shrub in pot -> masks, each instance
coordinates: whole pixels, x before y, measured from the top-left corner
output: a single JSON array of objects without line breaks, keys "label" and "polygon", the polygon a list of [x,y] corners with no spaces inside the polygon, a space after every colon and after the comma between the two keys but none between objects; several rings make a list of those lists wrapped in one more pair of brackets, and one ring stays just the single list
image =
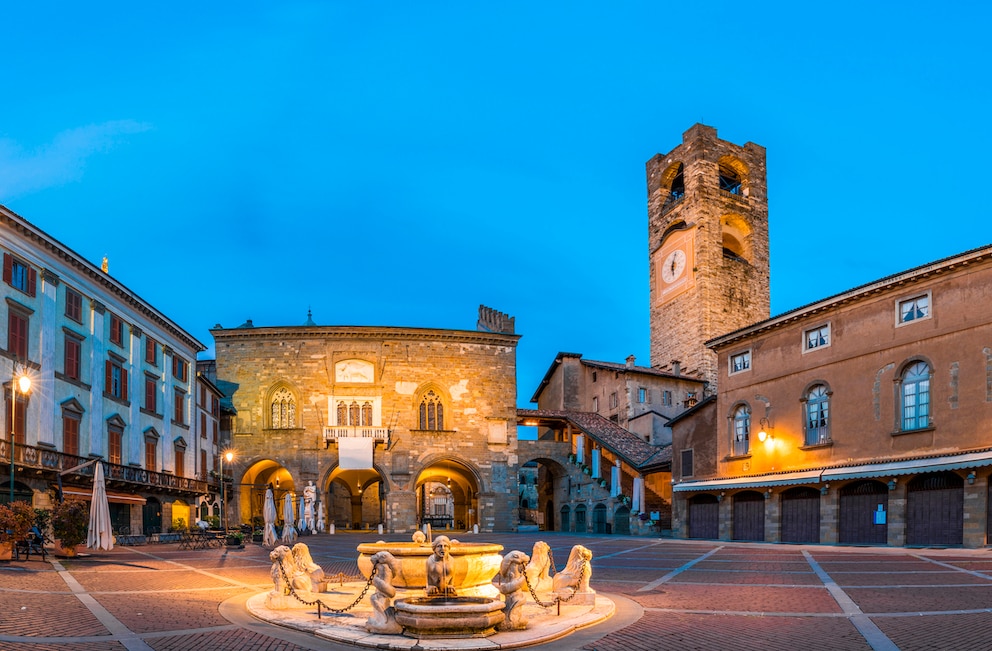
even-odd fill
[{"label": "shrub in pot", "polygon": [[52,526],[53,536],[60,542],[63,549],[68,555],[74,555],[75,548],[86,541],[89,521],[89,508],[87,503],[78,501],[66,501],[54,506],[52,516]]}]

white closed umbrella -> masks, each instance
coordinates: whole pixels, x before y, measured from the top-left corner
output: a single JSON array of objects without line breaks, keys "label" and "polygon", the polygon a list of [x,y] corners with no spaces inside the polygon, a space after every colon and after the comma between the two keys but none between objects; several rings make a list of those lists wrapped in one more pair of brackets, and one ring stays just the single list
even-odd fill
[{"label": "white closed umbrella", "polygon": [[97,461],[95,465],[94,477],[89,516],[89,523],[86,546],[91,549],[97,549],[109,551],[113,549],[113,535],[104,475],[102,466],[102,462]]},{"label": "white closed umbrella", "polygon": [[277,514],[272,487],[266,489],[263,511],[263,516],[265,524],[263,535],[263,546],[273,547],[276,545],[277,535],[275,524]]},{"label": "white closed umbrella", "polygon": [[322,532],[322,533],[326,531],[326,525],[324,515],[324,509],[322,504],[318,503],[316,506],[317,514],[317,518],[316,527],[317,531]]},{"label": "white closed umbrella", "polygon": [[298,528],[301,533],[305,530],[309,528],[307,525],[306,510],[305,500],[301,498],[299,500],[299,526]]},{"label": "white closed umbrella", "polygon": [[284,499],[283,511],[284,525],[281,540],[285,543],[293,543],[297,537],[297,533],[294,526],[295,518],[295,512],[292,500],[293,496],[291,492],[287,492]]}]

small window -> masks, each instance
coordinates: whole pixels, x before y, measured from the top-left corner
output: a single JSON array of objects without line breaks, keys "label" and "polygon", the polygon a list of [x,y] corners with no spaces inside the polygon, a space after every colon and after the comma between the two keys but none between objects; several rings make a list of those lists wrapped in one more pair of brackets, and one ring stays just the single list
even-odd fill
[{"label": "small window", "polygon": [[662,393],[662,406],[671,406],[673,397],[671,390],[663,390]]},{"label": "small window", "polygon": [[28,315],[10,308],[8,310],[8,331],[7,352],[14,356],[18,360],[26,361],[28,358],[28,343],[29,321]]},{"label": "small window", "polygon": [[67,287],[65,301],[65,316],[70,319],[78,323],[82,323],[82,297],[80,293]]},{"label": "small window", "polygon": [[158,348],[157,343],[152,337],[146,337],[145,342],[145,362],[153,366],[158,366]]},{"label": "small window", "polygon": [[693,450],[691,449],[681,451],[681,476],[684,478],[693,476]]},{"label": "small window", "polygon": [[719,164],[719,186],[720,190],[734,195],[738,195],[742,194],[742,180],[740,175],[730,165]]},{"label": "small window", "polygon": [[144,409],[149,412],[154,414],[158,413],[157,407],[158,385],[156,376],[146,375],[145,378],[144,405]]},{"label": "small window", "polygon": [[829,393],[824,385],[816,385],[809,390],[805,397],[806,430],[805,435],[805,444],[809,446],[822,445],[828,443],[830,439],[829,430]]},{"label": "small window", "polygon": [[111,314],[110,319],[110,327],[109,336],[110,342],[119,346],[122,346],[123,342],[123,321],[118,316]]},{"label": "small window", "polygon": [[746,456],[749,452],[750,411],[746,405],[740,405],[735,409],[732,419],[732,450],[734,456]]},{"label": "small window", "polygon": [[827,324],[804,331],[804,351],[808,351],[830,346],[830,325]]},{"label": "small window", "polygon": [[128,373],[121,362],[114,358],[105,361],[105,395],[126,402],[128,399]]},{"label": "small window", "polygon": [[747,351],[730,356],[729,364],[729,374],[733,375],[734,374],[747,371],[751,368],[751,351]]},{"label": "small window", "polygon": [[62,418],[63,440],[63,453],[72,456],[78,456],[79,452],[79,435],[81,416],[78,412],[63,409]]},{"label": "small window", "polygon": [[594,371],[592,373],[592,382],[597,382],[597,373],[598,372]]},{"label": "small window", "polygon": [[928,319],[931,315],[931,295],[928,293],[905,300],[899,302],[897,309],[897,325],[902,325],[924,319]]},{"label": "small window", "polygon": [[20,260],[9,254],[5,253],[3,263],[3,280],[12,287],[32,297],[36,296],[36,270]]},{"label": "small window", "polygon": [[904,371],[901,380],[902,430],[915,430],[930,427],[930,392],[929,388],[930,380],[930,368],[925,362],[916,362]]},{"label": "small window", "polygon": [[593,396],[592,401],[592,411],[594,412],[598,412],[599,410],[598,396]]},{"label": "small window", "polygon": [[638,389],[638,402],[643,403],[647,402],[647,389],[642,387]]},{"label": "small window", "polygon": [[618,395],[616,392],[612,392],[609,397],[609,408],[613,409],[617,408],[618,404]]},{"label": "small window", "polygon": [[188,363],[182,358],[178,356],[173,356],[172,361],[172,372],[174,377],[182,382],[186,382],[188,378]]},{"label": "small window", "polygon": [[64,333],[64,350],[63,373],[66,378],[72,380],[79,381],[81,376],[81,342],[79,338],[69,333]]},{"label": "small window", "polygon": [[174,409],[173,422],[180,424],[185,424],[186,420],[185,417],[186,409],[185,411],[186,393],[182,389],[176,388],[174,391]]},{"label": "small window", "polygon": [[108,425],[108,459],[111,463],[119,465],[122,463],[122,450],[123,428],[113,425]]}]

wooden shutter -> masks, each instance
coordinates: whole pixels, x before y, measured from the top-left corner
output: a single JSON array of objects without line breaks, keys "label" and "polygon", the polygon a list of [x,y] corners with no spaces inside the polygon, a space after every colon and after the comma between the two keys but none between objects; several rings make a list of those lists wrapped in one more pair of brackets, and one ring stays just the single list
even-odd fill
[{"label": "wooden shutter", "polygon": [[112,365],[109,359],[105,363],[105,393],[112,394]]},{"label": "wooden shutter", "polygon": [[128,372],[122,366],[121,373],[121,399],[124,401],[128,401]]},{"label": "wooden shutter", "polygon": [[27,266],[27,294],[32,297],[36,296],[37,275],[36,271],[33,267]]},{"label": "wooden shutter", "polygon": [[13,261],[12,257],[8,254],[4,252],[3,261],[3,281],[9,284],[12,282],[12,269]]}]

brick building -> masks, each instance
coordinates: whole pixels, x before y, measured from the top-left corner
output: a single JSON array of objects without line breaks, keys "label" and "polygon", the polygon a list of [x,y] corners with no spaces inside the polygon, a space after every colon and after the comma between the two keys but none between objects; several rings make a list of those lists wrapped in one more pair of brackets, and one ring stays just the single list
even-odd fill
[{"label": "brick building", "polygon": [[717,337],[709,343],[719,362],[719,394],[673,421],[674,449],[675,535],[689,537],[792,542],[910,545],[985,545],[990,533],[992,442],[987,435],[992,424],[992,308],[983,291],[992,284],[992,247],[984,247],[903,272]]},{"label": "brick building", "polygon": [[327,522],[339,528],[367,528],[382,524],[387,532],[411,531],[427,521],[437,528],[479,526],[482,531],[515,530],[517,523],[516,344],[512,318],[482,307],[478,331],[390,327],[351,327],[307,325],[295,327],[254,327],[250,321],[240,327],[212,329],[216,345],[216,378],[232,389],[232,447],[236,455],[231,472],[234,486],[229,517],[244,523],[261,516],[265,489],[271,485],[278,501],[288,492],[297,497],[313,481]]}]

